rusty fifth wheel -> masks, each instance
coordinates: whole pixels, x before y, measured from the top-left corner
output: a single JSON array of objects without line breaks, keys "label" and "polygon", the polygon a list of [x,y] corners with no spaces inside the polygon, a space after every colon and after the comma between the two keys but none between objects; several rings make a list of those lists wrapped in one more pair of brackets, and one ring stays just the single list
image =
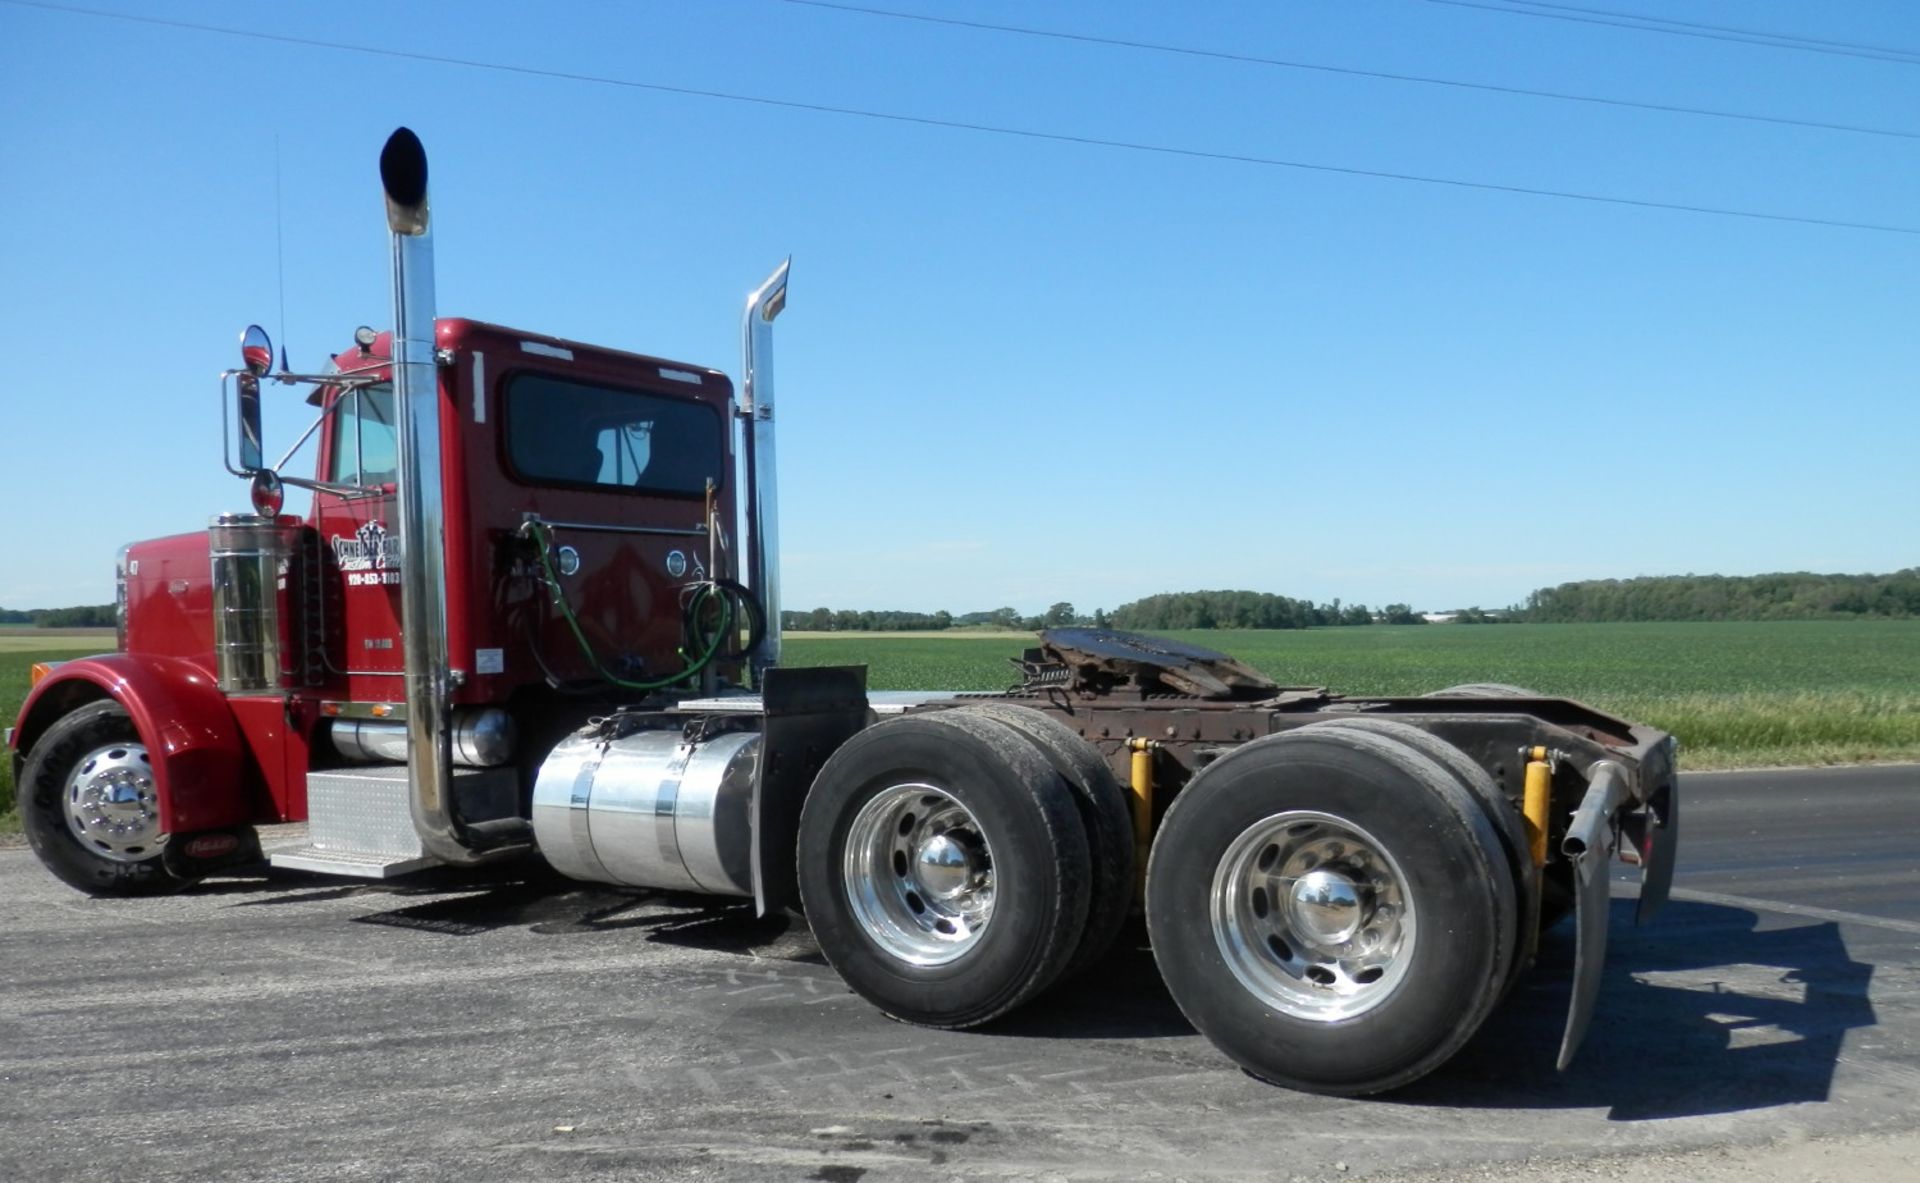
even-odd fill
[{"label": "rusty fifth wheel", "polygon": [[853,737],[824,765],[801,816],[799,884],[809,922],[826,957],[856,991],[893,1017],[936,1027],[966,1027],[988,1021],[1027,1000],[1057,979],[1078,946],[1086,923],[1090,876],[1087,838],[1076,807],[1052,765],[1025,736],[999,720],[960,711],[883,721]]},{"label": "rusty fifth wheel", "polygon": [[146,894],[175,885],[162,866],[158,809],[150,757],[125,709],[114,701],[78,709],[57,721],[35,745],[22,771],[22,818],[30,844],[43,863],[61,880],[89,894],[106,896]]},{"label": "rusty fifth wheel", "polygon": [[1399,738],[1351,728],[1315,726],[1251,742],[1208,767],[1175,799],[1155,840],[1149,869],[1147,913],[1156,960],[1181,1011],[1219,1048],[1257,1076],[1301,1089],[1336,1094],[1372,1093],[1410,1082],[1447,1059],[1479,1027],[1501,991],[1514,955],[1515,889],[1499,840],[1482,807],[1445,766]]}]

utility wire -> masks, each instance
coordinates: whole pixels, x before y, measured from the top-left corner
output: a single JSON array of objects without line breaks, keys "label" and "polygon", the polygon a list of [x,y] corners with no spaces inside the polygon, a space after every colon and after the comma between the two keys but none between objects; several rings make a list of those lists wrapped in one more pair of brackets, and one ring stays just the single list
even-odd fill
[{"label": "utility wire", "polygon": [[1655,25],[1662,25],[1760,37],[1812,46],[1853,49],[1920,58],[1920,50],[1809,37],[1799,34],[1783,34],[1760,30],[1693,22],[1663,17],[1540,0],[1505,0],[1511,5],[1633,20]]},{"label": "utility wire", "polygon": [[1595,105],[1909,139],[1920,139],[1920,132],[1623,99],[1345,67],[1165,44],[892,10],[824,0],[780,0],[787,4],[886,18],[1255,65],[1461,89]]},{"label": "utility wire", "polygon": [[1439,186],[1751,220],[1920,236],[1920,227],[1865,222],[1596,194],[1354,167],[1017,128],[711,90],[364,45],[48,3],[43,0],[0,0],[1,4],[264,41],[525,76],[570,81],[896,123],[1173,156]]},{"label": "utility wire", "polygon": [[1729,42],[1920,66],[1920,53],[1898,49],[1875,47],[1856,48],[1785,35],[1726,29],[1716,32],[1717,26],[1688,26],[1684,23],[1631,14],[1579,15],[1590,10],[1515,0],[1529,7],[1520,7],[1480,0],[1426,0],[1431,3],[1479,10]]}]

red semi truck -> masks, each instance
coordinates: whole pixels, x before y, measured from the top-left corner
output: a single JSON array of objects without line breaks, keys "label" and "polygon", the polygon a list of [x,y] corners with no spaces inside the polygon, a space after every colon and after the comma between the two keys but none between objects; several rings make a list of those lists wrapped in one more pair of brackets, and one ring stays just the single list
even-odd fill
[{"label": "red semi truck", "polygon": [[[753,897],[760,909],[802,908],[826,956],[855,990],[897,1019],[949,1028],[983,1024],[1098,963],[1133,910],[1143,910],[1157,963],[1183,1013],[1225,1053],[1262,1078],[1318,1092],[1372,1093],[1418,1079],[1454,1054],[1531,962],[1541,929],[1571,911],[1579,930],[1563,1068],[1584,1035],[1601,975],[1611,854],[1642,865],[1641,917],[1666,898],[1678,839],[1673,739],[1576,703],[1497,684],[1456,687],[1421,698],[1361,698],[1278,684],[1228,657],[1173,641],[1096,629],[1043,632],[1007,693],[867,692],[863,668],[782,668],[770,327],[787,299],[785,264],[747,300],[740,388],[718,370],[435,314],[425,150],[401,128],[379,160],[394,259],[394,326],[360,330],[322,375],[273,372],[271,343],[256,326],[242,335],[242,365],[222,376],[227,467],[250,482],[252,512],[219,515],[206,530],[128,545],[118,559],[119,649],[57,666],[38,679],[8,735],[29,842],[48,870],[85,893],[137,896],[261,861],[256,826],[306,821],[306,845],[273,850],[272,865],[360,878],[539,857],[572,878],[635,887]],[[286,474],[262,452],[262,398],[282,385],[307,389],[318,444],[315,476]],[[285,485],[311,490],[308,514],[283,513]]]}]

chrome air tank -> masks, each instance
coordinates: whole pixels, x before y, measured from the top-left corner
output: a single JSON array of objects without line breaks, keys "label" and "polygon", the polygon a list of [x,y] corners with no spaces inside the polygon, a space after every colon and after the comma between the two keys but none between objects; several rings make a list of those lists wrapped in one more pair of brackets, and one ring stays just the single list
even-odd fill
[{"label": "chrome air tank", "polygon": [[280,691],[287,662],[287,645],[281,608],[287,548],[281,527],[273,517],[228,513],[214,518],[208,531],[212,582],[214,651],[219,689],[229,694],[259,694]]},{"label": "chrome air tank", "polygon": [[760,736],[738,731],[691,742],[678,730],[642,730],[609,741],[599,728],[591,728],[567,738],[552,751],[539,770],[533,800],[533,825],[540,852],[560,873],[582,880],[739,896],[751,896],[751,807]]}]

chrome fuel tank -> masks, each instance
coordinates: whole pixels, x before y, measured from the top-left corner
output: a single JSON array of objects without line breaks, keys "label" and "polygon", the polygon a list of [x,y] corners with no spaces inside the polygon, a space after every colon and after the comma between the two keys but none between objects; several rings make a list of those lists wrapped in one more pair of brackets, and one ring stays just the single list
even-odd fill
[{"label": "chrome fuel tank", "polygon": [[751,802],[760,744],[758,733],[733,732],[690,743],[680,730],[653,730],[607,740],[595,732],[580,732],[559,744],[542,764],[536,781],[532,820],[540,852],[558,871],[575,879],[726,895],[751,896]]}]

